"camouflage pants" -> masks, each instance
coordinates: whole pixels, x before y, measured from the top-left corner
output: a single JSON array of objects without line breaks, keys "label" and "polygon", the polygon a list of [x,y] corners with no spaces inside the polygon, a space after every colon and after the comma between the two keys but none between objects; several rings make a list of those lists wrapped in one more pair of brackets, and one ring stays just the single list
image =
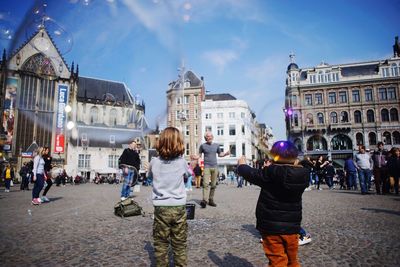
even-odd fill
[{"label": "camouflage pants", "polygon": [[161,206],[155,206],[154,215],[153,232],[154,246],[156,262],[156,266],[164,267],[168,265],[169,261],[168,256],[169,247],[171,244],[175,266],[187,266],[187,256],[186,252],[187,248],[187,231],[186,206],[167,207]]}]

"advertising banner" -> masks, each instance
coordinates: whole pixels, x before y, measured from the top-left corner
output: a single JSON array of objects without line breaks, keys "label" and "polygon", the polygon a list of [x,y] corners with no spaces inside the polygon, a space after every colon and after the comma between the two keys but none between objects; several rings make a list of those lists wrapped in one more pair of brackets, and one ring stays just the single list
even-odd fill
[{"label": "advertising banner", "polygon": [[68,98],[69,86],[64,84],[59,84],[58,87],[58,95],[57,108],[56,129],[54,152],[59,153],[64,153],[65,143],[65,138],[64,134],[65,130],[65,123],[66,117],[65,106],[66,106],[68,102]]},{"label": "advertising banner", "polygon": [[11,146],[14,132],[14,124],[16,101],[16,97],[18,85],[18,78],[14,77],[8,77],[6,81],[6,87],[4,103],[4,108],[2,116],[2,128],[3,132],[1,134],[5,144],[3,148],[5,150],[11,150]]}]

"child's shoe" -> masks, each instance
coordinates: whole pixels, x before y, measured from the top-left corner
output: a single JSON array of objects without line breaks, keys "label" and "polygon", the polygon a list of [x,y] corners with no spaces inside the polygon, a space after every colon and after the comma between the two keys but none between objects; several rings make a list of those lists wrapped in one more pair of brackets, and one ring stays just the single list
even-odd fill
[{"label": "child's shoe", "polygon": [[311,236],[310,234],[307,234],[303,236],[301,235],[299,235],[299,246],[300,246],[310,243],[312,241]]}]

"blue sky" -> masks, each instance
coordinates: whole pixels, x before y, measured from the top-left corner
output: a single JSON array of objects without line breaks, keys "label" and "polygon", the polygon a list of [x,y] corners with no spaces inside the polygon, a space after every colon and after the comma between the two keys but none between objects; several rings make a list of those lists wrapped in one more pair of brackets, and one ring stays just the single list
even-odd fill
[{"label": "blue sky", "polygon": [[[230,93],[237,98],[245,100],[256,114],[258,121],[271,126],[277,139],[286,139],[283,113],[286,71],[290,53],[294,51],[299,68],[318,65],[322,61],[332,64],[346,63],[391,58],[394,37],[400,35],[400,0],[373,1],[369,0],[303,1],[233,0],[49,0],[47,4],[46,12],[54,28],[59,27],[62,34],[54,38],[68,64],[74,61],[79,64],[80,75],[125,82],[135,95],[139,94],[146,104],[146,116],[151,126],[164,119],[166,110],[166,92],[169,82],[177,79],[178,69],[183,59],[186,67],[198,75],[204,77],[206,88],[211,93]],[[32,32],[35,6],[42,6],[42,1],[24,0],[0,0],[0,32],[12,28],[15,42],[7,40],[3,32],[0,38],[0,48],[13,49]],[[68,47],[68,40],[73,40],[72,46]]]}]

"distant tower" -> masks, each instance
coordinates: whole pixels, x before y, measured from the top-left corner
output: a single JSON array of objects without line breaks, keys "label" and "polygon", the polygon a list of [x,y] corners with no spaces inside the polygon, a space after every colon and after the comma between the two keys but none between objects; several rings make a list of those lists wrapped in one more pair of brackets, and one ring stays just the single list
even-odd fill
[{"label": "distant tower", "polygon": [[395,44],[393,45],[393,49],[394,57],[397,58],[395,57],[400,57],[400,48],[399,39],[397,35],[395,38]]}]

